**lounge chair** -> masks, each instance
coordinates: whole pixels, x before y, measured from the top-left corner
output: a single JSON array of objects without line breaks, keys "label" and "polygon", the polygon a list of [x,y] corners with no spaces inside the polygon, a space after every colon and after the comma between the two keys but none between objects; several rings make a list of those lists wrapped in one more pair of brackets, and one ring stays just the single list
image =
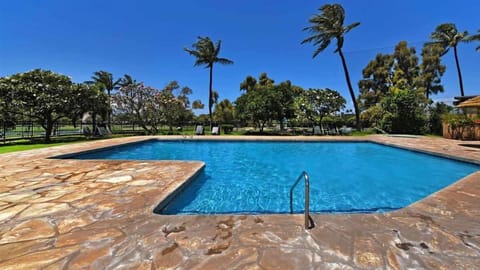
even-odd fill
[{"label": "lounge chair", "polygon": [[218,126],[214,126],[216,127],[212,127],[212,129],[211,134],[214,135],[220,135],[220,131]]},{"label": "lounge chair", "polygon": [[329,129],[328,134],[331,135],[338,135],[339,133],[336,126],[329,126]]},{"label": "lounge chair", "polygon": [[352,132],[352,128],[350,127],[342,126],[340,129],[340,134],[343,135],[348,135]]},{"label": "lounge chair", "polygon": [[83,135],[87,136],[91,136],[92,134],[92,133],[89,127],[84,127],[83,130]]},{"label": "lounge chair", "polygon": [[321,126],[314,126],[313,133],[315,135],[323,135],[322,131],[320,127]]},{"label": "lounge chair", "polygon": [[203,125],[197,125],[195,129],[195,135],[204,135],[204,129]]}]

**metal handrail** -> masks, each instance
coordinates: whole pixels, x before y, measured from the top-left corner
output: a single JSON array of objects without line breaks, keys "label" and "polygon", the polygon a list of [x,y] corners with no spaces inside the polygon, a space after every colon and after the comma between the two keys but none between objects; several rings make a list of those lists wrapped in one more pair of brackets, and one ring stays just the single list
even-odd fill
[{"label": "metal handrail", "polygon": [[309,195],[310,191],[309,186],[309,177],[307,173],[308,172],[303,171],[292,186],[290,190],[290,213],[293,214],[293,191],[294,189],[302,178],[305,180],[305,229],[310,229],[309,214]]}]

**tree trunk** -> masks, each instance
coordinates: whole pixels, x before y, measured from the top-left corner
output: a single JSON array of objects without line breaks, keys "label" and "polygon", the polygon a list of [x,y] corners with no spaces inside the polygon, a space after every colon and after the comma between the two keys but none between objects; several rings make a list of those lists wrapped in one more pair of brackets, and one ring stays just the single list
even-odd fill
[{"label": "tree trunk", "polygon": [[96,112],[92,112],[92,134],[95,135],[96,133]]},{"label": "tree trunk", "polygon": [[463,98],[464,94],[463,82],[460,68],[460,66],[457,52],[457,48],[455,45],[454,47],[454,53],[456,64],[458,74],[460,89],[461,95]]},{"label": "tree trunk", "polygon": [[210,65],[209,80],[209,101],[208,105],[209,109],[210,129],[211,131],[212,127],[212,99],[213,91],[212,87],[213,81],[213,64]]},{"label": "tree trunk", "polygon": [[107,117],[107,126],[111,131],[111,89],[107,89],[108,99]]},{"label": "tree trunk", "polygon": [[53,124],[54,124],[51,118],[52,117],[47,117],[46,121],[45,130],[45,141],[46,143],[50,143],[51,141],[51,133],[53,129]]},{"label": "tree trunk", "polygon": [[354,106],[356,119],[356,127],[359,131],[361,127],[360,124],[360,114],[358,106],[350,79],[348,69],[346,63],[345,58],[341,49],[340,47],[338,50],[342,63],[348,88],[351,96],[352,101]]}]

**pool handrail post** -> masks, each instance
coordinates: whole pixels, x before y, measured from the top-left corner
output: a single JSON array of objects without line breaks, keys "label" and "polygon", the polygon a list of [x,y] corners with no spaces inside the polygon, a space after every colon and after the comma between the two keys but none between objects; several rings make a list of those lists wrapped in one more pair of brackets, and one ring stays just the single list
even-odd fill
[{"label": "pool handrail post", "polygon": [[293,214],[293,191],[302,178],[305,180],[305,211],[304,213],[305,223],[304,225],[306,230],[310,229],[309,214],[309,195],[310,191],[309,184],[309,177],[307,173],[308,172],[303,171],[292,186],[290,190],[290,213]]}]

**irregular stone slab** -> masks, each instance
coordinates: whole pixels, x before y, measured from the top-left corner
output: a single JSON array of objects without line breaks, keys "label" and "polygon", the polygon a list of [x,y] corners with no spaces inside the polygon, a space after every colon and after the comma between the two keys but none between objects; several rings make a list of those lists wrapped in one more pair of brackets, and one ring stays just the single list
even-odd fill
[{"label": "irregular stone slab", "polygon": [[79,214],[79,215],[72,217],[73,216],[68,216],[64,219],[57,225],[59,233],[62,234],[69,232],[73,229],[83,227],[92,223],[95,221],[92,216],[92,215],[85,211],[84,211]]},{"label": "irregular stone slab", "polygon": [[20,242],[16,242],[0,245],[0,261],[4,261],[27,254],[29,254],[37,251],[44,250],[51,247],[52,240],[48,239],[40,239],[36,240],[26,241]]},{"label": "irregular stone slab", "polygon": [[312,253],[308,250],[284,250],[276,248],[270,248],[265,250],[261,256],[259,263],[260,266],[265,269],[286,269],[284,270],[293,269],[291,270],[300,269],[312,269]]},{"label": "irregular stone slab", "polygon": [[258,258],[257,252],[255,248],[247,247],[249,248],[243,248],[233,249],[226,251],[222,254],[210,256],[207,260],[204,260],[202,264],[198,265],[198,269],[248,269],[255,265]]},{"label": "irregular stone slab", "polygon": [[89,230],[87,226],[84,230],[80,230],[61,235],[57,239],[56,244],[55,242],[55,247],[62,247],[76,244],[86,242],[93,242],[103,240],[112,240],[123,235],[122,232],[115,228],[97,229],[90,229]]},{"label": "irregular stone slab", "polygon": [[152,180],[137,180],[127,183],[127,185],[138,186],[150,185],[155,183],[158,181]]},{"label": "irregular stone slab", "polygon": [[84,249],[68,263],[67,268],[70,269],[84,269],[88,268],[93,269],[104,269],[108,265],[108,261],[110,261],[111,257],[111,248],[107,245],[106,247],[98,248],[92,248]]},{"label": "irregular stone slab", "polygon": [[0,197],[0,201],[7,202],[8,202],[23,203],[21,202],[28,203],[32,201],[30,200],[40,197],[40,195],[35,192],[33,192],[29,191],[31,192],[13,193],[4,193],[2,197]]},{"label": "irregular stone slab", "polygon": [[51,249],[43,251],[36,252],[19,257],[0,263],[0,269],[5,270],[31,269],[37,269],[55,262],[79,250],[81,246],[71,246],[58,249]]},{"label": "irregular stone slab", "polygon": [[43,216],[49,215],[60,212],[70,210],[70,207],[65,203],[40,203],[36,204],[33,204],[28,208],[22,212],[19,218],[29,218]]},{"label": "irregular stone slab", "polygon": [[45,220],[37,219],[32,219],[34,220],[29,220],[19,224],[4,234],[0,238],[0,244],[30,240],[45,238],[51,237],[55,235],[55,231],[54,227]]},{"label": "irregular stone slab", "polygon": [[354,247],[355,251],[354,253],[355,259],[355,263],[360,267],[365,268],[372,267],[374,268],[381,267],[383,264],[382,248],[377,244],[373,238],[363,237],[359,237],[355,239]]},{"label": "irregular stone slab", "polygon": [[178,247],[178,244],[174,243],[173,243],[169,246],[168,246],[164,249],[155,252],[153,259],[153,263],[155,268],[158,269],[173,269],[179,266],[184,262],[185,258],[181,252]]},{"label": "irregular stone slab", "polygon": [[30,205],[27,204],[19,204],[17,205],[3,209],[0,212],[0,223],[13,217],[18,214]]},{"label": "irregular stone slab", "polygon": [[113,183],[113,184],[117,183],[121,183],[130,181],[134,178],[130,175],[121,175],[123,176],[118,176],[107,178],[102,179],[98,179],[97,181],[102,182]]}]

